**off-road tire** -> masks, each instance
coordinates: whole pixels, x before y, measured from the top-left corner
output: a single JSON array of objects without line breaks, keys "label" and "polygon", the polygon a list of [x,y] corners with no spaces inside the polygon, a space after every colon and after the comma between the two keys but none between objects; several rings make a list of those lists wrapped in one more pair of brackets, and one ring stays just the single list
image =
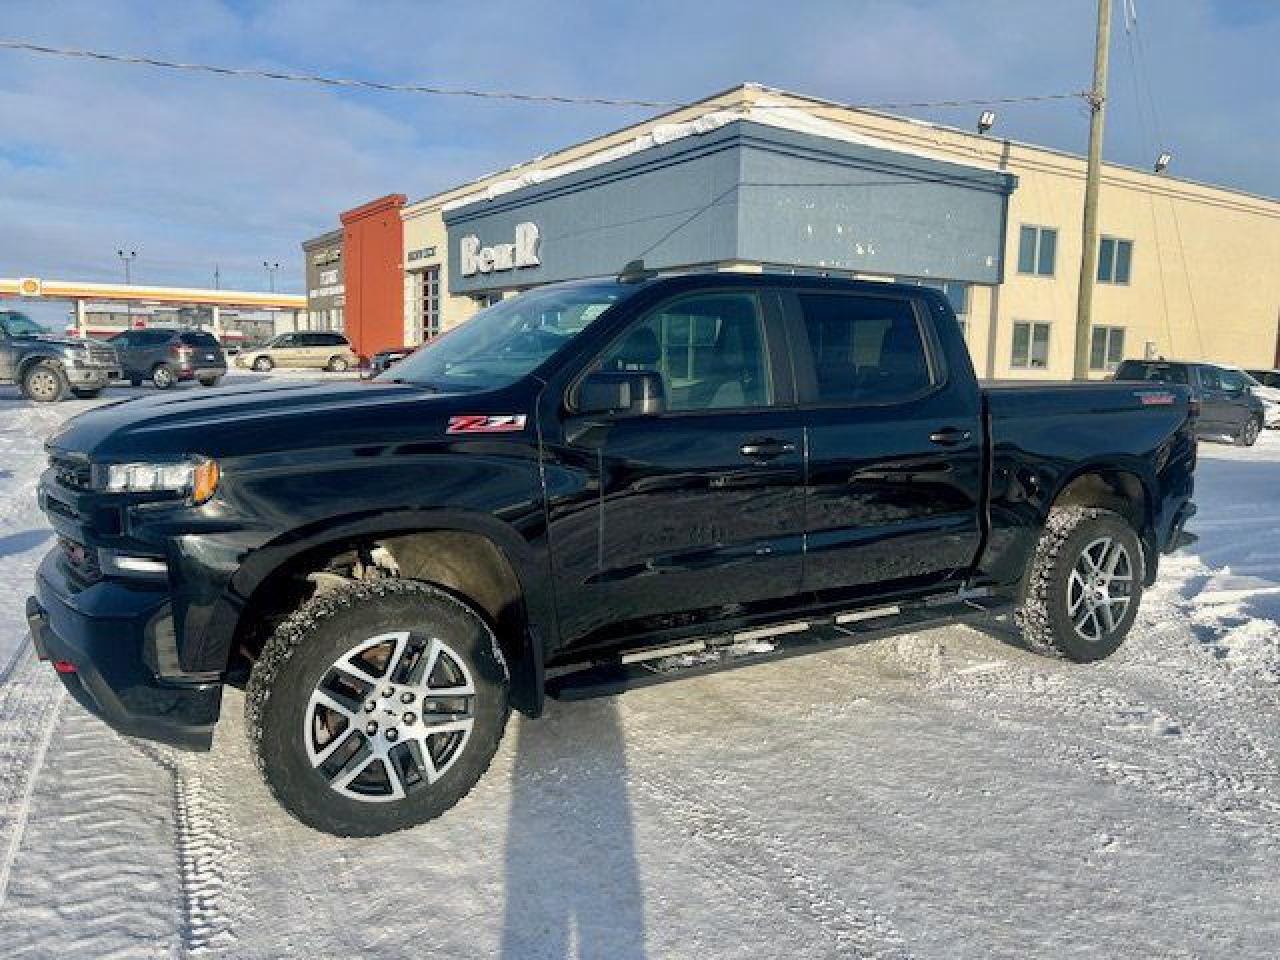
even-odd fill
[{"label": "off-road tire", "polygon": [[72,388],[72,391],[78,399],[93,399],[98,397],[102,392],[102,388]]},{"label": "off-road tire", "polygon": [[[1059,507],[1051,510],[1043,530],[1024,584],[1020,607],[1015,616],[1027,646],[1036,652],[1084,663],[1105,659],[1117,650],[1133,625],[1140,603],[1145,573],[1145,559],[1139,538],[1130,524],[1116,512],[1094,507]],[[1122,544],[1131,559],[1131,584],[1128,604],[1114,628],[1097,640],[1086,639],[1078,632],[1068,611],[1068,581],[1086,547],[1104,536]]]},{"label": "off-road tire", "polygon": [[217,386],[221,379],[221,377],[203,377],[199,379],[200,385],[206,387],[213,387]]},{"label": "off-road tire", "polygon": [[152,371],[151,379],[156,389],[161,390],[167,390],[172,388],[177,384],[178,378],[177,374],[172,367],[164,363],[156,365]]},{"label": "off-road tire", "polygon": [[43,359],[31,365],[22,375],[22,392],[30,401],[38,403],[54,403],[65,399],[71,390],[63,370],[55,363]]},{"label": "off-road tire", "polygon": [[[509,673],[495,635],[485,619],[465,601],[438,587],[420,581],[385,578],[338,587],[315,596],[281,624],[267,641],[253,669],[246,689],[245,714],[249,743],[261,775],[281,805],[305,825],[339,836],[375,836],[411,827],[439,817],[462,799],[485,773],[502,738],[509,712]],[[475,688],[474,724],[457,757],[433,783],[424,783],[400,800],[365,802],[338,793],[309,759],[305,742],[307,705],[313,690],[336,660],[368,638],[403,629],[440,639],[465,662]]]},{"label": "off-road tire", "polygon": [[1250,447],[1256,444],[1262,430],[1262,421],[1257,417],[1253,417],[1245,423],[1233,439],[1237,446]]},{"label": "off-road tire", "polygon": [[261,356],[254,359],[252,363],[252,370],[263,373],[271,371],[275,365],[273,360],[269,357],[265,356]]},{"label": "off-road tire", "polygon": [[326,368],[329,372],[334,372],[338,373],[348,371],[350,364],[346,358],[339,356],[334,356],[329,359]]}]

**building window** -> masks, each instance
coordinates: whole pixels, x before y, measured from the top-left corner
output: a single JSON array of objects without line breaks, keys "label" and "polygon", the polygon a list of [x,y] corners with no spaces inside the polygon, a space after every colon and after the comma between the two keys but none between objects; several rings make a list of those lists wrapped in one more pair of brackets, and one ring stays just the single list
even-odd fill
[{"label": "building window", "polygon": [[441,331],[440,288],[440,269],[437,264],[415,274],[415,290],[413,320],[413,331],[416,343],[421,344],[439,335]]},{"label": "building window", "polygon": [[1133,241],[1104,236],[1100,240],[1100,244],[1097,274],[1097,281],[1101,283],[1128,284],[1130,280]]},{"label": "building window", "polygon": [[1013,340],[1011,366],[1020,369],[1047,369],[1049,359],[1050,325],[1045,322],[1015,321],[1013,327]]},{"label": "building window", "polygon": [[1056,228],[1023,225],[1020,230],[1018,273],[1026,275],[1052,277],[1055,271],[1057,232]]},{"label": "building window", "polygon": [[1099,371],[1114,371],[1124,358],[1124,343],[1125,329],[1118,327],[1094,326],[1091,332],[1090,370]]}]

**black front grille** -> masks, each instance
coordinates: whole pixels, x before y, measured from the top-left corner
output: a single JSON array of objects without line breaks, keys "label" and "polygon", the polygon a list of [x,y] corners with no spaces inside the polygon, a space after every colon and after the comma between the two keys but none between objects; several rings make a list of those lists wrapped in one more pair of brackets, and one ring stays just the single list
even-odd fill
[{"label": "black front grille", "polygon": [[82,581],[91,583],[101,579],[102,572],[98,562],[96,550],[64,537],[59,537],[59,544],[64,562],[69,570],[74,576]]},{"label": "black front grille", "polygon": [[69,489],[81,491],[90,489],[91,483],[91,468],[88,461],[65,457],[55,456],[50,458],[50,463],[54,471],[58,483]]}]

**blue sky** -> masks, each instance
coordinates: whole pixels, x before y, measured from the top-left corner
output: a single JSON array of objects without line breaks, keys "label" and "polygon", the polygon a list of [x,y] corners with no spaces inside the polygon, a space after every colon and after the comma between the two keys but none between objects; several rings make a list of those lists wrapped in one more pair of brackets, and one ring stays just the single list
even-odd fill
[{"label": "blue sky", "polygon": [[[604,107],[552,107],[334,90],[47,58],[0,50],[0,274],[119,280],[118,247],[138,249],[134,278],[155,283],[210,284],[217,263],[224,286],[265,287],[263,259],[281,262],[280,289],[302,289],[300,240],[336,226],[336,212],[390,191],[416,197],[642,118],[647,111]],[[1094,0],[864,2],[860,0],[578,2],[352,2],[329,0],[140,2],[3,0],[0,36],[184,60],[367,77],[379,80],[688,101],[747,79],[842,101],[865,102],[1054,93],[1087,88],[1092,68]],[[1175,174],[1280,196],[1280,99],[1273,61],[1280,46],[1280,2],[1265,0],[1136,0],[1142,44],[1156,110],[1141,109],[1121,8],[1117,0],[1106,158],[1145,167],[1162,144],[1173,150]],[[999,107],[999,134],[1076,151],[1084,150],[1088,120],[1082,104],[1071,102]],[[970,127],[977,108],[911,111],[916,115]]]}]

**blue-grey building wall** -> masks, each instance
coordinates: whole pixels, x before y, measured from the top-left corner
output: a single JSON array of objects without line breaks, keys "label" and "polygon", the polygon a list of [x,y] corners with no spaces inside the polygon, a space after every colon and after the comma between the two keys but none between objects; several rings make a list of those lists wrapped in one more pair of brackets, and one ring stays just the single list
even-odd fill
[{"label": "blue-grey building wall", "polygon": [[[738,120],[710,133],[687,137],[536,185],[446,211],[450,293],[463,294],[615,273],[638,258],[659,270],[738,260],[989,283],[1000,281],[1007,200],[1016,180],[1010,175]],[[537,224],[539,265],[462,276],[462,238],[474,236],[483,247],[512,243],[519,223]]]}]

